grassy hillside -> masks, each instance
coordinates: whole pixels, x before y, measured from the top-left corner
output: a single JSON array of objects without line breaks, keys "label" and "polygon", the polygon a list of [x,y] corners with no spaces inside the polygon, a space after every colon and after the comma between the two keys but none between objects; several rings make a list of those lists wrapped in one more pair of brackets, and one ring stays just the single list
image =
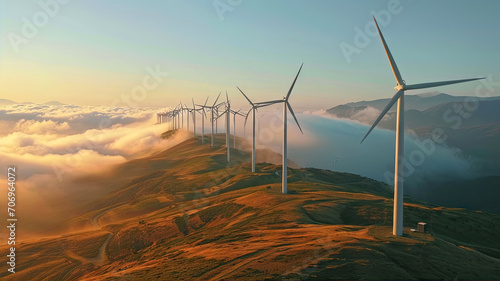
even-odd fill
[{"label": "grassy hillside", "polygon": [[[248,153],[232,148],[232,162],[227,164],[222,135],[218,135],[213,148],[197,139],[184,142],[174,147],[142,159],[133,160],[117,168],[109,175],[121,180],[119,185],[111,187],[106,181],[107,193],[78,205],[84,212],[66,223],[75,231],[38,240],[26,241],[19,246],[17,252],[18,261],[16,274],[7,274],[6,264],[0,264],[0,279],[5,280],[227,280],[255,280],[392,279],[500,279],[500,215],[432,206],[405,197],[405,236],[392,237],[392,191],[385,184],[356,175],[315,169],[289,169],[289,194],[281,194],[281,177],[275,174],[282,168],[275,164],[258,163],[255,174],[251,172]],[[428,223],[430,233],[410,232],[420,220]],[[76,202],[79,198],[67,198]],[[6,245],[0,251],[6,252]]]}]

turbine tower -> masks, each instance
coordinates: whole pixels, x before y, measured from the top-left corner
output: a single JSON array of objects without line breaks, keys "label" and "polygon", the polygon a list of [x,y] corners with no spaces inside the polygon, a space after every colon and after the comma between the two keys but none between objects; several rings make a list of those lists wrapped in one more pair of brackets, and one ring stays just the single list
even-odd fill
[{"label": "turbine tower", "polygon": [[252,172],[255,173],[255,116],[257,107],[243,92],[239,87],[237,87],[238,89],[246,99],[247,99],[251,106],[251,108],[248,112],[245,118],[245,126],[247,121],[248,116],[250,113],[251,110],[252,112],[253,119],[252,124]]},{"label": "turbine tower", "polygon": [[337,161],[341,159],[342,158],[339,158],[334,155],[333,158],[333,171],[337,171],[336,170]]},{"label": "turbine tower", "polygon": [[281,100],[276,100],[258,103],[255,104],[256,107],[263,107],[279,103],[283,103],[283,135],[282,156],[282,193],[287,194],[287,108],[288,108],[302,134],[304,134],[300,126],[291,106],[288,101],[293,89],[302,68],[303,64],[302,64],[299,69],[297,74],[286,96]]},{"label": "turbine tower", "polygon": [[179,109],[181,120],[181,124],[179,128],[184,129],[184,107],[182,106],[182,102],[179,102],[179,104],[181,108],[182,109]]},{"label": "turbine tower", "polygon": [[[192,101],[193,109],[190,111],[192,112],[193,128],[193,137],[196,138],[196,112],[200,112],[200,113],[202,116],[202,123],[205,123],[203,121],[204,109],[205,108],[201,107],[197,109],[196,110],[196,106],[194,102],[194,100],[192,97]],[[202,144],[203,142],[203,135],[202,137]],[[208,98],[207,96],[207,100],[208,102]],[[206,101],[205,104],[206,106]],[[203,128],[202,130],[204,131]],[[203,125],[205,124],[201,124]]]},{"label": "turbine tower", "polygon": [[206,115],[205,108],[209,108],[206,105],[208,101],[209,97],[208,96],[204,104],[205,105],[198,105],[201,109],[203,113],[202,114],[202,145],[204,142],[204,138],[205,134],[204,127],[204,121],[206,117]]},{"label": "turbine tower", "polygon": [[240,113],[241,109],[237,111],[235,111],[231,109],[230,111],[233,115],[233,140],[234,142],[233,147],[236,148],[236,115],[244,116],[246,116]]},{"label": "turbine tower", "polygon": [[227,161],[229,164],[230,160],[230,112],[231,114],[230,104],[228,98],[227,91],[226,93],[226,100],[228,101],[220,104],[225,104],[226,106],[225,110],[220,114],[219,114],[217,110],[217,115],[215,118],[216,123],[218,121],[217,120],[223,116],[225,117],[225,121],[226,129],[225,131],[226,137],[225,143],[226,141],[227,157]]},{"label": "turbine tower", "polygon": [[[217,102],[220,96],[220,92],[212,106],[206,106],[206,102],[205,105],[201,107],[204,108],[209,108],[211,111],[211,118],[210,116],[211,122],[211,145],[213,148],[214,140],[214,120],[215,122],[214,113],[214,109],[215,109],[222,104],[216,105]],[[202,143],[203,141],[203,136],[202,138]],[[207,100],[208,102],[208,97]],[[197,105],[200,106],[202,105]],[[203,125],[202,126],[203,128]]]},{"label": "turbine tower", "polygon": [[396,89],[396,93],[382,111],[361,142],[363,142],[370,133],[376,126],[394,104],[398,101],[397,113],[396,136],[395,159],[394,192],[393,228],[393,235],[401,236],[403,232],[403,186],[404,180],[402,174],[403,170],[404,150],[404,92],[407,90],[414,90],[427,88],[447,85],[472,81],[485,78],[477,78],[456,80],[406,85],[405,81],[403,80],[398,68],[381,32],[375,17],[373,17],[380,37],[397,83]]},{"label": "turbine tower", "polygon": [[226,92],[226,133],[226,137],[227,155],[227,161],[229,164],[230,160],[230,118],[231,110],[229,101],[227,93],[227,90]]}]

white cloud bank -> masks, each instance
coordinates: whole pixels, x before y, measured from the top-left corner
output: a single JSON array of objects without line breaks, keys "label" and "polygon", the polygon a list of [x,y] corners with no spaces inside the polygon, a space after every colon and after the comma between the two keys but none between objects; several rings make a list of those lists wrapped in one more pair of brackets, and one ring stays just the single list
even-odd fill
[{"label": "white cloud bank", "polygon": [[62,180],[64,176],[72,173],[93,172],[120,163],[124,162],[128,159],[143,156],[158,150],[165,149],[186,139],[187,134],[179,134],[176,138],[167,141],[160,138],[161,133],[167,130],[166,125],[155,125],[157,112],[162,109],[142,108],[97,107],[67,105],[55,106],[28,104],[30,105],[13,105],[0,107],[0,128],[4,130],[0,134],[0,156],[3,166],[18,166],[20,171],[19,176],[21,180],[28,180],[33,177],[44,175]]}]

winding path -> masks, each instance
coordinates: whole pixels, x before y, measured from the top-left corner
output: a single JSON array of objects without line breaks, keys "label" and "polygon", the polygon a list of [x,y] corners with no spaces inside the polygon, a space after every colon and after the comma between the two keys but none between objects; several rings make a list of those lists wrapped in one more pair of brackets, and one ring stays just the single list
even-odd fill
[{"label": "winding path", "polygon": [[[66,250],[65,253],[67,256],[78,261],[82,262],[83,264],[90,263],[99,266],[103,265],[107,260],[106,248],[109,242],[114,236],[114,234],[110,232],[108,236],[102,245],[99,249],[97,256],[90,258],[83,257],[69,250]],[[98,228],[98,229],[102,229],[102,227],[99,223],[99,218],[109,211],[120,206],[113,206],[115,207],[110,207],[103,210],[94,215],[90,221],[92,225]]]}]

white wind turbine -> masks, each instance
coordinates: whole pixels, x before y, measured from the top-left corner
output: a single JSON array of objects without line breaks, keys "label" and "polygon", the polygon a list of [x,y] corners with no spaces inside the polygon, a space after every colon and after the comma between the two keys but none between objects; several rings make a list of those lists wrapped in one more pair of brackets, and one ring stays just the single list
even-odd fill
[{"label": "white wind turbine", "polygon": [[179,127],[180,129],[184,128],[184,113],[183,115],[184,109],[181,101],[179,104],[180,108],[179,110],[180,116],[179,114],[180,119],[180,123]]},{"label": "white wind turbine", "polygon": [[194,110],[189,108],[188,108],[186,104],[183,105],[183,107],[181,103],[182,109],[184,111],[186,111],[186,121],[187,125],[186,129],[189,133],[190,128],[189,113],[190,113]]},{"label": "white wind turbine", "polygon": [[226,137],[227,155],[227,162],[230,162],[230,116],[231,112],[230,103],[228,97],[227,90],[226,93],[226,114],[225,112],[226,118]]},{"label": "white wind turbine", "polygon": [[[211,145],[213,148],[214,138],[214,109],[215,109],[221,104],[217,105],[215,104],[217,103],[219,96],[220,98],[220,92],[212,106],[206,106],[206,102],[208,101],[208,97],[207,100],[203,106],[201,105],[197,105],[200,106],[204,109],[207,108],[211,110],[211,118],[210,116],[211,124]],[[203,136],[202,137],[202,144],[203,142]],[[202,124],[202,129],[203,127],[204,124]],[[204,136],[204,129],[203,130],[203,134]]]},{"label": "white wind turbine", "polygon": [[233,147],[236,148],[236,115],[239,115],[244,117],[246,116],[240,113],[241,109],[237,111],[235,111],[231,109],[230,111],[233,115],[233,140],[234,142]]},{"label": "white wind turbine", "polygon": [[204,104],[205,105],[199,105],[203,113],[202,114],[202,145],[204,142],[205,133],[204,128],[204,121],[206,117],[205,107],[206,108],[207,108],[206,104],[207,104],[209,98],[208,96]]},{"label": "white wind turbine", "polygon": [[226,137],[227,159],[227,162],[230,162],[230,111],[231,113],[230,104],[228,98],[227,91],[226,94],[226,98],[227,102],[219,104],[218,106],[224,104],[225,104],[226,108],[225,109],[222,113],[216,112],[216,113],[215,121],[217,125],[217,120],[223,116],[225,116],[225,123],[226,127],[225,131]]},{"label": "white wind turbine", "polygon": [[287,170],[288,166],[287,159],[287,128],[288,130],[287,121],[287,108],[288,108],[298,126],[301,133],[303,133],[298,121],[288,100],[298,78],[304,64],[302,64],[299,69],[286,96],[281,100],[277,100],[253,103],[249,100],[247,96],[240,91],[247,99],[250,103],[252,105],[254,122],[253,121],[254,139],[255,142],[255,111],[257,108],[279,103],[283,103],[283,141],[282,154],[283,158],[282,162],[281,183],[281,190],[284,194],[288,192],[287,183]]},{"label": "white wind turbine", "polygon": [[394,104],[398,101],[397,113],[396,136],[395,161],[394,190],[393,230],[393,235],[401,236],[403,231],[403,175],[402,177],[404,154],[404,92],[407,90],[414,90],[440,86],[466,82],[484,78],[478,78],[455,80],[407,85],[403,79],[396,64],[376,21],[375,17],[373,17],[384,48],[392,69],[394,75],[396,79],[397,85],[395,88],[397,92],[382,111],[361,142],[363,142],[370,133],[376,126]]},{"label": "white wind turbine", "polygon": [[337,171],[336,170],[337,161],[341,159],[342,158],[339,158],[334,155],[333,158],[333,171]]},{"label": "white wind turbine", "polygon": [[[196,109],[196,106],[194,102],[194,100],[192,97],[192,101],[193,109],[190,111],[192,112],[193,128],[193,135],[195,139],[196,137],[196,112],[199,111],[202,116],[202,127],[204,124],[204,109],[202,105],[200,108]],[[203,135],[202,137],[202,144],[203,142]],[[207,100],[208,102],[208,98],[207,96]],[[203,131],[204,133],[204,129],[202,129]],[[205,104],[206,106],[206,101]]]},{"label": "white wind turbine", "polygon": [[276,100],[264,102],[254,103],[257,108],[279,103],[283,103],[283,134],[282,157],[282,193],[287,194],[287,108],[289,109],[298,127],[302,134],[304,134],[300,126],[291,106],[288,101],[293,89],[302,68],[303,64],[301,64],[297,74],[286,96],[281,100]]},{"label": "white wind turbine", "polygon": [[251,108],[247,114],[245,118],[245,126],[247,121],[248,116],[250,113],[251,110],[252,112],[252,138],[252,172],[255,173],[255,119],[257,106],[247,97],[239,87],[237,87],[238,89],[246,99],[247,99],[251,106]]}]

